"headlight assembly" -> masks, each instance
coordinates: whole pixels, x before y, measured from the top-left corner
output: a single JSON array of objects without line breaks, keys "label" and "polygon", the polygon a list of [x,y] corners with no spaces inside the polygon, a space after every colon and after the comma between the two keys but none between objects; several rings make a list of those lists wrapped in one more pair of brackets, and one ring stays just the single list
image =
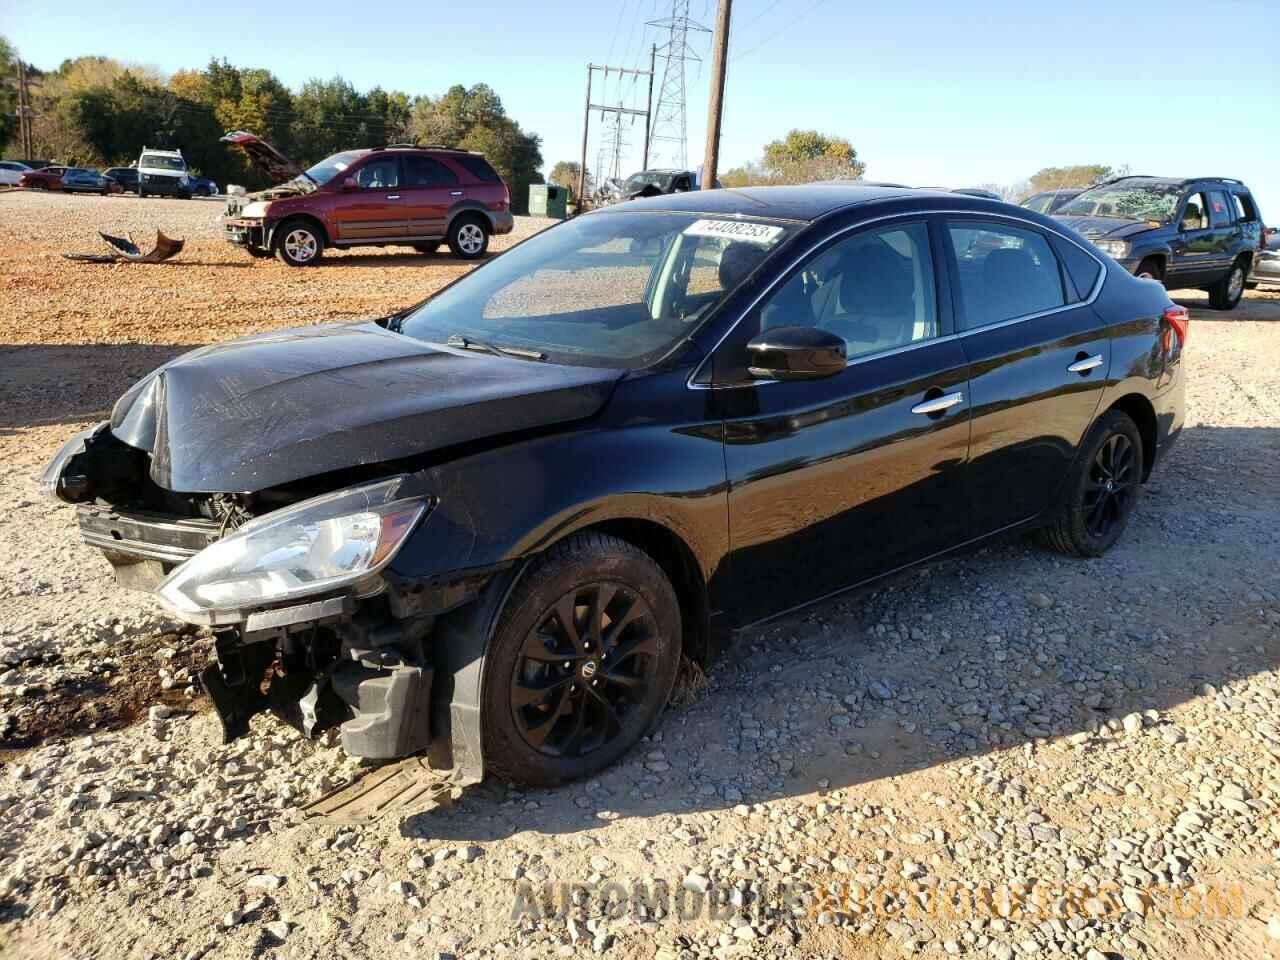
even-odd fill
[{"label": "headlight assembly", "polygon": [[1127,241],[1117,240],[1098,240],[1093,242],[1097,248],[1114,259],[1122,259],[1128,255],[1129,249],[1129,245]]},{"label": "headlight assembly", "polygon": [[397,493],[405,478],[398,477],[313,498],[251,520],[227,537],[202,550],[169,575],[156,591],[161,601],[176,614],[193,622],[215,623],[241,619],[241,611],[255,606],[306,597],[357,583],[385,567],[429,507],[425,498],[398,498]]},{"label": "headlight assembly", "polygon": [[69,462],[76,456],[85,451],[88,441],[100,431],[108,427],[108,423],[104,421],[76,434],[67,441],[49,461],[42,472],[39,481],[42,490],[48,495],[71,502],[76,501],[62,496],[63,491],[62,476]]}]

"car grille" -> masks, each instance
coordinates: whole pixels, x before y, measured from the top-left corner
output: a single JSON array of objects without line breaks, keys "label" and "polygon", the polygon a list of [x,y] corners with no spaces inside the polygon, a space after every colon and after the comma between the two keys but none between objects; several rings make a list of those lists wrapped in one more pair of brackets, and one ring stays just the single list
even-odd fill
[{"label": "car grille", "polygon": [[180,181],[180,177],[152,174],[144,174],[141,178],[143,183],[158,186],[176,186]]}]

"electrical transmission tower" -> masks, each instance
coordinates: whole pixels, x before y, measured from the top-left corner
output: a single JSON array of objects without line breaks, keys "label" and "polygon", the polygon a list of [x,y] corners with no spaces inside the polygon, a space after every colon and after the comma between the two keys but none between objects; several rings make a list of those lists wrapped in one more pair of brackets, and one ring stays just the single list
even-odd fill
[{"label": "electrical transmission tower", "polygon": [[667,30],[667,41],[658,51],[665,59],[664,72],[650,137],[650,155],[656,152],[655,145],[661,143],[671,144],[670,150],[677,167],[687,168],[687,136],[685,62],[701,62],[701,58],[688,43],[688,33],[710,33],[708,28],[690,19],[689,14],[690,0],[672,0],[672,16],[661,20],[649,21],[647,25]]}]

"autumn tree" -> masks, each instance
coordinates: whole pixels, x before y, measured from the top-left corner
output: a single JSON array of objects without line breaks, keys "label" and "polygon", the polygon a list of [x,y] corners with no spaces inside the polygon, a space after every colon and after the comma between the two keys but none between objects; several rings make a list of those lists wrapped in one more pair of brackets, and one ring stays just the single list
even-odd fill
[{"label": "autumn tree", "polygon": [[1100,164],[1085,164],[1060,167],[1047,167],[1040,170],[1030,177],[1030,186],[1034,192],[1075,187],[1088,187],[1110,178],[1113,174],[1112,167]]},{"label": "autumn tree", "polygon": [[[553,167],[548,177],[548,182],[565,187],[570,193],[570,197],[576,197],[578,191],[581,169],[581,165],[575,161],[559,161]],[[587,175],[587,193],[591,192],[591,176],[588,168]]]}]

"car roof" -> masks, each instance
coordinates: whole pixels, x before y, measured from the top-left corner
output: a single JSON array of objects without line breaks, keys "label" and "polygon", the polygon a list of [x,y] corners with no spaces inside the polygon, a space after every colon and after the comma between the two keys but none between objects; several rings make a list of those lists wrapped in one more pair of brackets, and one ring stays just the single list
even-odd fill
[{"label": "car roof", "polygon": [[1229,185],[1245,188],[1243,182],[1234,178],[1215,176],[1189,177],[1161,177],[1145,175],[1131,175],[1112,179],[1094,186],[1101,186],[1122,183],[1130,183],[1137,186],[1185,186],[1195,183],[1205,182]]},{"label": "car roof", "polygon": [[[954,193],[907,188],[861,185],[853,182],[779,186],[731,188],[686,192],[636,200],[603,208],[596,213],[606,215],[610,212],[638,210],[703,213],[725,215],[736,214],[808,222],[845,207],[893,198],[934,199],[955,202],[958,196]],[[977,210],[985,204],[1003,208],[1008,204],[959,194]]]}]

